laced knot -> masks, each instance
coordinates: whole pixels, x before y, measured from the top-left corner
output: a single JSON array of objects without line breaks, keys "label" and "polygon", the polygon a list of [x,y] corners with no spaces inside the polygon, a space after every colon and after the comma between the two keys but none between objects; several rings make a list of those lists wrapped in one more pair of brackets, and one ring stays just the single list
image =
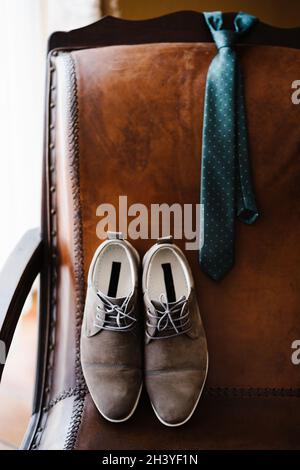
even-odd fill
[{"label": "laced knot", "polygon": [[[173,302],[169,302],[165,294],[162,293],[159,297],[159,301],[152,301],[152,304],[155,309],[153,313],[148,307],[147,313],[149,318],[146,323],[149,328],[153,327],[155,323],[156,332],[155,336],[151,336],[151,339],[168,338],[185,333],[190,330],[191,326],[190,322],[189,313],[187,306],[188,299],[183,295],[178,301]],[[151,318],[155,322],[151,322]]]},{"label": "laced knot", "polygon": [[[100,327],[105,330],[118,331],[127,331],[131,329],[134,325],[137,320],[133,315],[134,306],[132,305],[129,309],[129,302],[131,298],[131,293],[123,299],[114,299],[107,296],[101,292],[97,290],[97,295],[103,304],[97,305],[97,311],[95,321],[94,323],[96,327]],[[117,303],[119,300],[120,304]]]}]

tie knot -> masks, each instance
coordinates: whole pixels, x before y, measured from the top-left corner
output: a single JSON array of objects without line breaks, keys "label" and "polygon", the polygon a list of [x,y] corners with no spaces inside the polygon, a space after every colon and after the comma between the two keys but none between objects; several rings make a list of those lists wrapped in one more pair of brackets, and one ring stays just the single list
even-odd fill
[{"label": "tie knot", "polygon": [[241,12],[236,15],[233,22],[233,29],[223,29],[223,14],[220,12],[209,12],[204,14],[205,20],[209,28],[216,45],[218,49],[226,47],[231,47],[237,42],[239,37],[252,27],[256,20],[256,18],[248,14]]},{"label": "tie knot", "polygon": [[212,31],[212,35],[215,43],[218,49],[220,49],[226,47],[232,47],[236,41],[237,34],[233,31],[229,30],[220,30],[216,31]]}]

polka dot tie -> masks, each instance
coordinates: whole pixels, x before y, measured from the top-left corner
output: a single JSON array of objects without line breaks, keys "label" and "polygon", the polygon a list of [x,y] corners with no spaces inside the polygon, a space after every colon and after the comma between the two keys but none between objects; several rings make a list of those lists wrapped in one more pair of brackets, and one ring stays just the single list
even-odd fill
[{"label": "polka dot tie", "polygon": [[204,13],[206,21],[218,49],[218,53],[210,64],[207,77],[205,97],[202,153],[200,212],[200,259],[201,269],[214,280],[221,280],[232,267],[234,262],[235,216],[245,223],[252,224],[258,216],[252,185],[248,156],[247,133],[245,115],[243,85],[237,58],[233,46],[239,36],[250,28],[256,20],[253,16],[240,12],[234,19],[234,30],[222,30],[222,12],[216,12]]}]

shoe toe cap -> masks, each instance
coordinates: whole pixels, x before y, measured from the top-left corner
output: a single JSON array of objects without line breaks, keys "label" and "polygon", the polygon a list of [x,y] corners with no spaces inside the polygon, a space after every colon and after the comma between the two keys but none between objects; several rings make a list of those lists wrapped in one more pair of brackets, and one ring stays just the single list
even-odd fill
[{"label": "shoe toe cap", "polygon": [[168,426],[178,426],[183,424],[192,416],[201,394],[204,384],[206,375],[206,371],[190,370],[192,371],[165,371],[149,374],[146,379],[147,390],[151,401],[152,406],[159,420],[164,424]]},{"label": "shoe toe cap", "polygon": [[139,398],[142,383],[140,371],[129,369],[107,368],[100,365],[94,365],[89,373],[85,373],[87,385],[94,402],[97,408],[104,418],[113,422],[121,422],[126,420],[133,414]]}]

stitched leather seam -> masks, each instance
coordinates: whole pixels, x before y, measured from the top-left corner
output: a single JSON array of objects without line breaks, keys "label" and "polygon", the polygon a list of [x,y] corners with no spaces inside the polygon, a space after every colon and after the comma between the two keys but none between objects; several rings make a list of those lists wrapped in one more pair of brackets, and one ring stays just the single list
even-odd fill
[{"label": "stitched leather seam", "polygon": [[[284,388],[255,388],[249,387],[245,388],[225,387],[209,387],[203,390],[203,395],[205,396],[219,398],[265,398],[287,398],[291,397],[298,398],[300,397],[300,389]],[[73,396],[77,397],[82,396],[82,389],[71,388],[64,391],[59,394],[53,399],[49,403],[47,407],[47,411],[48,411],[61,401],[65,399]],[[88,395],[88,390],[86,390],[84,395]]]},{"label": "stitched leather seam", "polygon": [[80,425],[84,407],[84,402],[87,388],[85,382],[82,371],[80,359],[80,341],[81,327],[85,298],[85,288],[83,258],[83,237],[80,192],[80,178],[79,127],[78,104],[76,71],[74,59],[71,53],[63,53],[63,57],[65,61],[68,87],[68,92],[69,110],[70,116],[68,138],[70,160],[69,161],[69,167],[74,210],[74,265],[75,287],[76,309],[75,322],[75,373],[76,387],[79,391],[73,405],[73,410],[66,437],[64,447],[65,451],[73,449],[76,443],[77,436]]},{"label": "stitched leather seam", "polygon": [[79,390],[75,387],[73,388],[69,388],[69,389],[64,391],[59,394],[54,398],[50,400],[47,406],[48,407],[45,407],[47,412],[57,404],[63,400],[67,398],[69,398],[73,396],[77,396],[80,394],[80,390]]},{"label": "stitched leather seam", "polygon": [[[291,397],[298,398],[300,397],[300,389],[284,388],[254,388],[250,387],[246,388],[224,387],[209,387],[204,390],[203,395],[205,396],[219,398],[277,398],[287,398]],[[47,412],[57,404],[65,399],[73,396],[78,398],[82,398],[83,392],[82,390],[75,387],[64,391],[57,395],[55,398],[51,399],[47,406]],[[88,395],[88,390],[86,390],[84,395]]]},{"label": "stitched leather seam", "polygon": [[216,397],[241,398],[261,398],[265,397],[270,398],[280,398],[291,397],[300,398],[300,388],[255,388],[249,387],[245,388],[225,387],[209,387],[204,390],[204,394],[207,396]]}]

